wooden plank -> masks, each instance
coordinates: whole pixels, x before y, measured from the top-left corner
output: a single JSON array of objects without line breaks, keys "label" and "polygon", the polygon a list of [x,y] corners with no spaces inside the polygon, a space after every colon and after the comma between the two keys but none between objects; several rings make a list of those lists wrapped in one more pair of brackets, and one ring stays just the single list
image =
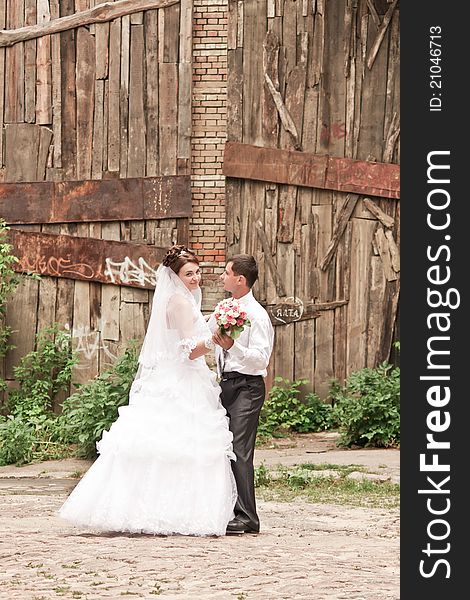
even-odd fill
[{"label": "wooden plank", "polygon": [[282,243],[291,243],[294,239],[294,226],[296,214],[297,192],[297,187],[293,186],[281,186],[279,192],[278,215],[278,221],[277,240]]},{"label": "wooden plank", "polygon": [[177,148],[178,164],[178,174],[185,174],[190,172],[192,109],[191,103],[192,93],[192,52],[193,4],[191,0],[181,0],[180,5],[179,44],[179,63],[178,68],[179,72],[178,93],[178,144]]},{"label": "wooden plank", "polygon": [[363,202],[364,206],[381,222],[384,227],[389,228],[393,227],[395,223],[395,219],[384,212],[380,208],[375,202],[369,199],[365,198],[364,197]]},{"label": "wooden plank", "polygon": [[153,289],[155,282],[154,271],[165,254],[166,249],[140,244],[94,239],[86,237],[27,232],[12,228],[8,235],[14,248],[13,252],[19,259],[14,268],[19,272],[34,272],[50,276],[130,286],[146,289]]},{"label": "wooden plank", "polygon": [[96,79],[102,80],[108,78],[109,50],[109,36],[110,26],[109,22],[95,25],[95,65]]},{"label": "wooden plank", "polygon": [[162,47],[162,54],[163,62],[176,64],[178,61],[179,48],[180,11],[180,4],[179,2],[173,3],[160,11],[164,16],[164,34],[161,39]]},{"label": "wooden plank", "polygon": [[350,36],[350,30],[344,31],[345,0],[338,0],[334,4],[326,2],[326,10],[324,14],[324,31],[325,41],[323,61],[324,65],[328,65],[321,74],[320,121],[321,119],[320,145],[323,152],[342,157],[345,153],[345,132],[346,82],[344,74],[344,53],[342,39],[346,36]]},{"label": "wooden plank", "polygon": [[381,258],[382,260],[385,276],[388,281],[392,281],[398,278],[397,272],[393,269],[392,264],[392,260],[388,241],[385,235],[383,228],[379,226],[376,231],[374,237],[375,242]]},{"label": "wooden plank", "polygon": [[104,127],[104,89],[105,85],[103,80],[97,78],[94,83],[95,88],[94,101],[93,131],[91,176],[94,179],[101,179],[104,165],[103,157]]},{"label": "wooden plank", "polygon": [[[365,69],[360,99],[361,113],[361,123],[358,131],[358,157],[367,160],[378,160],[383,156],[385,116],[384,111],[386,103],[387,81],[387,72],[389,44],[388,37],[384,37],[375,60],[374,69]],[[367,32],[367,37],[364,41],[370,49],[376,30],[374,24],[369,21]]]},{"label": "wooden plank", "polygon": [[227,139],[230,141],[242,142],[243,138],[243,84],[244,80],[243,61],[243,49],[239,48],[235,50],[229,50],[227,54],[227,95],[230,100],[227,104]]},{"label": "wooden plank", "polygon": [[[120,291],[119,287],[112,285],[102,285],[101,315],[102,313],[101,332],[102,338],[105,342],[109,340],[118,342],[120,338],[119,329],[119,319]],[[102,238],[108,240],[120,241],[120,228],[118,223],[104,223],[102,226]]]},{"label": "wooden plank", "polygon": [[228,177],[251,179],[341,191],[352,192],[389,198],[399,198],[399,169],[398,165],[331,157],[329,156],[296,151],[267,148],[234,142],[227,142],[225,146],[223,172]]},{"label": "wooden plank", "polygon": [[371,271],[371,248],[376,222],[362,219],[353,219],[350,256],[350,262],[351,266],[350,277],[351,284],[347,318],[348,328],[347,337],[347,375],[354,371],[364,368],[366,364],[367,348],[367,319]]},{"label": "wooden plank", "polygon": [[146,148],[145,125],[144,100],[144,30],[143,25],[133,25],[131,35],[130,58],[129,116],[129,134],[127,158],[127,170],[128,176],[133,177],[144,176],[146,169]]},{"label": "wooden plank", "polygon": [[400,270],[400,254],[399,249],[396,243],[391,230],[385,230],[385,236],[387,240],[388,244],[391,262],[391,265],[394,271],[398,273]]},{"label": "wooden plank", "polygon": [[124,16],[121,20],[120,75],[120,94],[119,92],[120,103],[120,177],[126,177],[128,173],[128,155],[129,133],[129,100],[130,78],[130,16]]},{"label": "wooden plank", "polygon": [[294,380],[305,379],[308,383],[302,388],[304,392],[310,393],[314,391],[313,380],[313,376],[315,365],[315,349],[314,345],[316,320],[314,319],[302,322],[297,322],[293,325],[295,330],[294,343],[295,361]]},{"label": "wooden plank", "polygon": [[397,316],[400,291],[400,279],[386,283],[385,300],[383,308],[383,322],[388,324],[383,329],[383,333],[380,346],[377,350],[377,353],[375,363],[378,364],[390,358],[391,346],[397,321]]},{"label": "wooden plank", "polygon": [[40,127],[33,124],[21,123],[5,125],[5,180],[22,182],[27,181],[37,181],[38,156],[40,143]]},{"label": "wooden plank", "polygon": [[[126,223],[124,228],[121,224],[121,240],[136,243],[145,242],[144,235],[144,224],[142,221]],[[123,288],[121,290],[121,302],[125,302],[148,303],[148,290],[144,289],[138,289],[134,287],[130,288]]]},{"label": "wooden plank", "polygon": [[121,302],[120,309],[121,316],[120,327],[120,333],[123,344],[127,344],[132,340],[142,341],[145,334],[145,317],[142,303],[133,303]]},{"label": "wooden plank", "polygon": [[[295,356],[294,323],[276,328],[275,344],[273,352],[275,356],[276,370],[276,376],[280,376],[292,380],[294,379],[295,365]],[[295,283],[295,253],[292,244],[278,244],[277,259],[277,269],[285,285],[288,295],[293,295]]]},{"label": "wooden plank", "polygon": [[[61,78],[61,65],[60,34],[51,35],[51,53],[52,61],[51,70],[52,92],[52,118],[53,140],[53,168],[61,168],[62,164],[62,146],[61,105],[62,99],[61,95],[62,91]],[[57,18],[59,15],[59,0],[50,0],[50,6],[51,18]]]},{"label": "wooden plank", "polygon": [[5,358],[5,374],[7,379],[13,379],[13,367],[18,365],[20,361],[26,354],[34,349],[37,317],[38,290],[39,282],[27,277],[22,277],[20,284],[15,292],[14,301],[8,303],[7,308],[5,321],[6,325],[12,328],[12,334],[9,341],[13,347],[7,354]]},{"label": "wooden plank", "polygon": [[385,299],[386,279],[384,275],[383,261],[379,257],[373,256],[371,259],[371,285],[369,293],[369,311],[367,323],[367,338],[368,340],[366,348],[367,353],[366,360],[366,366],[373,368],[377,366],[376,360],[377,352],[381,345],[381,341],[384,327],[388,327],[388,323],[385,323],[383,316],[383,310]]},{"label": "wooden plank", "polygon": [[[312,211],[315,222],[315,226],[317,229],[315,238],[317,246],[315,252],[318,259],[326,255],[329,241],[332,237],[332,208],[331,204],[323,204],[321,205],[312,206]],[[317,284],[316,297],[323,302],[330,301],[335,298],[334,279],[334,269],[331,269],[326,272],[322,272],[318,265],[311,265],[316,268],[315,272],[319,279]]]},{"label": "wooden plank", "polygon": [[120,166],[120,75],[121,23],[118,18],[110,24],[109,61],[108,92],[108,101],[107,120],[108,124],[107,143],[107,170],[114,172],[119,172]]},{"label": "wooden plank", "polygon": [[367,66],[370,70],[373,65],[389,24],[391,20],[398,1],[399,0],[393,0],[384,17],[378,29],[377,36],[369,51],[367,58]]},{"label": "wooden plank", "polygon": [[177,65],[173,63],[161,63],[159,73],[159,105],[160,109],[159,124],[159,147],[160,173],[164,175],[176,174],[177,138],[177,126],[178,110],[177,106],[178,90],[178,76]]},{"label": "wooden plank", "polygon": [[[165,177],[56,182],[20,183],[10,183],[0,184],[0,212],[9,224],[54,222],[61,223],[67,222],[160,219],[174,217],[189,217],[192,211],[190,181],[189,176],[169,176]],[[12,136],[8,130],[8,148],[12,147],[11,156],[15,156],[13,149],[19,136]],[[15,169],[7,171],[12,179],[18,179],[23,175]],[[38,154],[39,142],[35,139],[35,145],[31,147],[31,155]],[[28,146],[22,137],[23,145],[18,150],[24,151]],[[34,177],[37,171],[33,170],[25,176]],[[118,196],[119,203],[114,202]]]},{"label": "wooden plank", "polygon": [[399,162],[399,154],[396,149],[400,128],[399,116],[400,110],[400,18],[399,11],[395,10],[390,27],[390,36],[386,93],[385,119],[384,124],[384,131],[386,142],[382,159],[383,162]]},{"label": "wooden plank", "polygon": [[77,136],[77,178],[81,180],[91,178],[93,134],[95,66],[95,54],[94,37],[88,32],[86,28],[79,28],[77,31],[77,59],[76,84]]},{"label": "wooden plank", "polygon": [[[279,130],[279,119],[274,99],[266,82],[263,88],[261,112],[262,118],[262,129],[263,141],[266,145],[276,147],[277,145]],[[272,31],[268,31],[263,44],[263,69],[265,76],[267,76],[276,90],[279,89],[279,73],[278,69],[280,41],[277,35]]]},{"label": "wooden plank", "polygon": [[191,184],[190,176],[183,175],[179,176],[167,176],[152,178],[142,178],[143,191],[143,218],[166,218],[187,217],[192,215],[192,207],[190,186]]},{"label": "wooden plank", "polygon": [[[90,9],[77,12],[51,21],[44,24],[24,27],[17,27],[17,23],[13,23],[8,30],[0,31],[0,47],[9,47],[22,42],[55,33],[67,31],[94,23],[101,23],[114,20],[120,17],[145,10],[163,8],[178,4],[180,0],[118,0],[114,3],[105,2]],[[19,13],[23,15],[23,8],[18,5]],[[24,0],[15,0],[14,4],[20,4]]]},{"label": "wooden plank", "polygon": [[[51,58],[51,40],[50,36],[45,36],[37,39],[37,62],[36,103],[36,123],[41,124],[52,124],[52,81]],[[37,5],[37,24],[43,24],[47,23],[51,20],[49,0],[38,0]]]},{"label": "wooden plank", "polygon": [[[94,331],[101,332],[101,293],[102,283],[90,283],[89,286],[90,308],[90,328]],[[101,223],[89,223],[89,236],[93,239],[101,239],[102,225]]]},{"label": "wooden plank", "polygon": [[348,195],[338,213],[335,224],[332,238],[325,253],[325,254],[319,264],[321,270],[325,271],[328,267],[344,232],[344,231],[357,203],[359,196],[355,195]]},{"label": "wooden plank", "polygon": [[45,179],[46,173],[46,167],[49,163],[52,158],[50,155],[51,145],[53,134],[51,130],[45,127],[40,127],[39,136],[39,143],[37,159],[36,174],[36,180],[40,181]]},{"label": "wooden plank", "polygon": [[284,286],[283,281],[277,269],[273,259],[268,239],[265,232],[261,221],[256,221],[256,230],[263,250],[264,258],[268,266],[273,280],[275,284],[278,296],[283,297],[287,295],[286,290]]},{"label": "wooden plank", "polygon": [[[0,77],[0,180],[1,182],[3,172],[2,168],[4,164],[4,151],[3,153],[4,146],[3,125],[4,127],[5,94],[5,49],[0,47],[0,74],[3,74]],[[6,0],[0,0],[0,29],[4,29],[6,22]]]},{"label": "wooden plank", "polygon": [[237,48],[237,36],[238,14],[237,15],[238,7],[238,0],[228,0],[227,32],[227,48],[229,51]]},{"label": "wooden plank", "polygon": [[286,82],[286,91],[285,96],[286,108],[289,112],[297,130],[297,138],[294,138],[290,144],[285,143],[281,134],[281,147],[291,147],[298,150],[302,150],[302,139],[301,137],[303,126],[305,95],[307,70],[307,61],[309,49],[309,37],[307,32],[303,32],[298,35],[299,43],[299,47],[297,64],[291,69]]},{"label": "wooden plank", "polygon": [[178,66],[179,79],[178,86],[178,122],[177,126],[178,132],[177,155],[178,159],[178,174],[185,174],[190,172],[191,138],[191,124],[192,118],[191,108],[192,86],[192,65],[189,63],[180,63]]},{"label": "wooden plank", "polygon": [[[65,31],[60,34],[61,75],[60,79],[61,87],[61,102],[60,106],[61,114],[61,134],[60,139],[62,140],[61,157],[61,163],[64,170],[64,177],[67,179],[76,179],[76,160],[77,152],[76,129],[76,90],[75,81],[76,59],[76,31]],[[60,15],[71,15],[74,11],[74,4],[73,0],[61,0],[60,5]]]},{"label": "wooden plank", "polygon": [[145,14],[144,20],[146,49],[145,53],[146,67],[146,94],[145,103],[146,109],[145,113],[146,121],[146,163],[147,167],[146,176],[156,176],[159,172],[159,94],[158,90],[159,78],[158,45],[158,11],[150,11]]},{"label": "wooden plank", "polygon": [[[24,43],[24,51],[25,89],[24,93],[25,99],[24,103],[25,111],[25,116],[24,118],[27,123],[34,123],[36,120],[36,40],[31,40]],[[25,25],[35,24],[37,19],[37,4],[36,0],[25,0],[24,7],[25,12],[24,17],[24,21]],[[5,26],[0,21],[0,30]],[[0,73],[4,73],[3,68],[0,68]],[[0,11],[3,9],[0,6]],[[4,79],[2,75],[1,79]]]},{"label": "wooden plank", "polygon": [[244,0],[238,0],[237,15],[237,48],[243,48],[244,42]]},{"label": "wooden plank", "polygon": [[[244,59],[243,66],[243,98],[244,108],[242,116],[243,120],[243,139],[248,142],[255,143],[260,143],[262,138],[261,97],[260,90],[264,84],[262,60]],[[253,57],[258,55],[261,51],[266,32],[265,28],[266,18],[266,2],[244,2],[242,11],[239,3],[239,22],[238,27],[243,33],[243,51],[246,57]]]},{"label": "wooden plank", "polygon": [[[57,279],[45,276],[40,279],[39,284],[37,318],[37,330],[40,331],[47,327],[52,326],[56,321],[56,307],[57,285]],[[60,225],[54,225],[44,224],[42,227],[42,231],[48,233],[59,233],[60,229]]]},{"label": "wooden plank", "polygon": [[[335,308],[334,329],[334,370],[336,378],[341,382],[345,381],[347,370],[347,346],[348,318],[348,309],[347,305]],[[336,270],[336,285],[335,296],[345,298],[347,302],[349,301],[351,280],[350,282],[351,261],[350,254],[352,224],[350,220],[347,225],[337,249]]]},{"label": "wooden plank", "polygon": [[[7,123],[19,123],[24,121],[24,108],[25,76],[24,65],[24,44],[20,42],[17,46],[7,49],[5,57],[5,98],[4,121]],[[7,18],[6,23],[8,30],[14,29],[23,25],[24,19],[24,0],[18,0],[8,5]]]}]

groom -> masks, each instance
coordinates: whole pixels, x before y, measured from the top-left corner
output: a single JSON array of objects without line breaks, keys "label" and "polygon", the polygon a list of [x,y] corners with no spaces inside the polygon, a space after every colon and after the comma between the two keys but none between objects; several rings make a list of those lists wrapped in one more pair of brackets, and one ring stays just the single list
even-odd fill
[{"label": "groom", "polygon": [[[213,335],[213,340],[216,345],[216,356],[221,374],[221,401],[230,419],[230,429],[233,434],[233,450],[237,458],[232,464],[238,492],[238,498],[234,510],[235,518],[228,523],[227,533],[258,533],[260,528],[259,519],[256,510],[253,460],[259,415],[265,398],[265,385],[264,380],[273,347],[274,330],[267,312],[255,299],[251,290],[258,277],[258,267],[253,256],[241,254],[229,259],[221,276],[225,291],[230,292],[233,298],[239,300],[251,321],[251,326],[245,328],[236,341],[217,330]],[[209,320],[212,332],[216,328],[214,315]]]}]

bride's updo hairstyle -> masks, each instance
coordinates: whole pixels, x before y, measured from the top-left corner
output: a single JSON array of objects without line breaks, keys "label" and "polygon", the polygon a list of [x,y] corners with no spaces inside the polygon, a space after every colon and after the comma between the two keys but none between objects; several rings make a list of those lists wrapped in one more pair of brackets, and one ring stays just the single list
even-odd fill
[{"label": "bride's updo hairstyle", "polygon": [[162,262],[163,266],[170,267],[177,275],[182,267],[183,266],[188,263],[194,263],[199,265],[199,261],[194,253],[185,246],[183,245],[173,245],[167,252],[165,257]]}]

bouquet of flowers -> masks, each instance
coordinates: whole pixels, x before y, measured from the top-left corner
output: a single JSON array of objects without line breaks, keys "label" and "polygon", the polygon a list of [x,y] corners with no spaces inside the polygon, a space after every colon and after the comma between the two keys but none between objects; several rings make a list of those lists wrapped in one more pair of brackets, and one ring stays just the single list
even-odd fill
[{"label": "bouquet of flowers", "polygon": [[246,326],[251,326],[251,322],[248,318],[247,314],[243,309],[239,301],[233,298],[229,298],[221,301],[216,305],[214,317],[221,333],[229,336],[233,339],[235,339],[239,336]]}]

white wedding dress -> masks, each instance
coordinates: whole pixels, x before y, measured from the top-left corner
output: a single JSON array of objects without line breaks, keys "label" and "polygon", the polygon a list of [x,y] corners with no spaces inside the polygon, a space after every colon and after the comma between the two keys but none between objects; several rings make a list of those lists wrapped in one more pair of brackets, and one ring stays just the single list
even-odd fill
[{"label": "white wedding dress", "polygon": [[232,449],[232,434],[228,428],[228,417],[219,400],[220,388],[204,357],[190,361],[189,354],[198,341],[206,340],[208,344],[212,334],[200,310],[200,290],[192,294],[170,268],[161,266],[157,271],[158,276],[149,326],[139,358],[139,370],[131,389],[128,405],[120,408],[118,418],[97,444],[99,456],[79,482],[60,509],[59,515],[73,524],[99,530],[158,534],[225,535],[227,522],[233,517],[233,509],[236,499],[236,488],[230,461],[235,459]]}]

